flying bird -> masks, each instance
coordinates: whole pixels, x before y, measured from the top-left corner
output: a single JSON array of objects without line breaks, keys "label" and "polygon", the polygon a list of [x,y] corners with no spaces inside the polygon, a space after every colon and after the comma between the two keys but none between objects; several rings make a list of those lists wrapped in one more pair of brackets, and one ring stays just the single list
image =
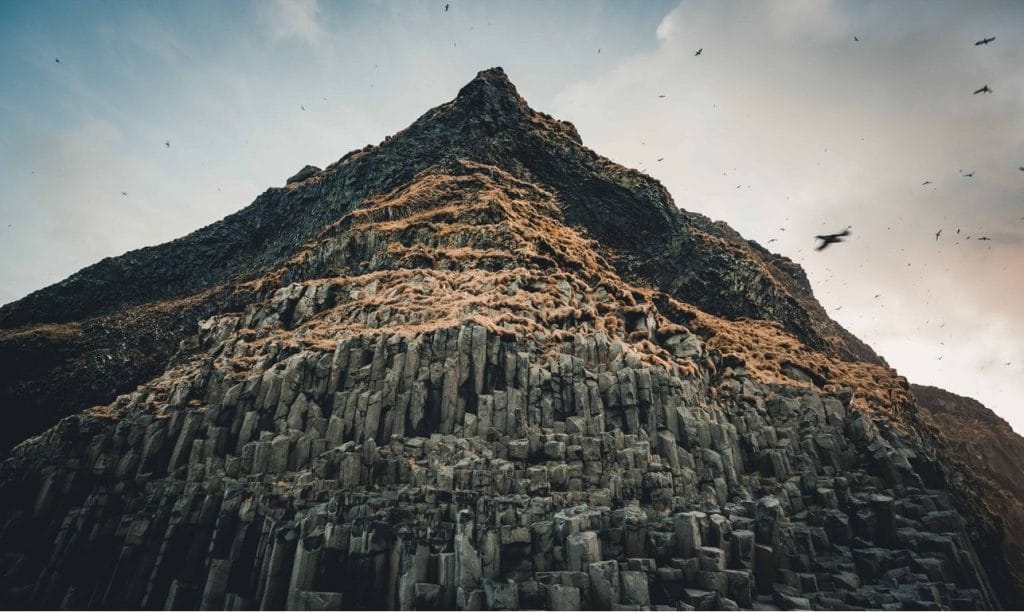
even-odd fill
[{"label": "flying bird", "polygon": [[304,105],[300,105],[300,109],[303,111],[305,111]]},{"label": "flying bird", "polygon": [[853,38],[855,42],[859,42],[859,40],[857,36],[854,36]]},{"label": "flying bird", "polygon": [[127,196],[127,192],[126,191],[122,191],[120,192],[122,196]]},{"label": "flying bird", "polygon": [[772,238],[767,241],[769,243],[775,242],[777,240],[776,238]]},{"label": "flying bird", "polygon": [[658,158],[657,161],[660,162],[664,160],[663,156],[662,158]]},{"label": "flying bird", "polygon": [[936,241],[938,240],[943,230],[941,229],[935,233],[935,237]]},{"label": "flying bird", "polygon": [[55,62],[57,63],[61,63],[61,60],[59,58],[55,58]]},{"label": "flying bird", "polygon": [[932,184],[932,181],[928,180],[927,180],[923,182],[922,185],[923,186],[927,185]]},{"label": "flying bird", "polygon": [[967,173],[963,175],[964,177],[971,178],[974,176],[975,172],[976,171],[972,171],[969,173]]},{"label": "flying bird", "polygon": [[660,98],[664,98],[666,97],[663,93],[662,95],[657,96]]},{"label": "flying bird", "polygon": [[1024,166],[1020,166],[1019,169],[1020,171],[1024,171]]},{"label": "flying bird", "polygon": [[445,12],[448,12],[449,8],[449,4],[446,3],[444,9]]},{"label": "flying bird", "polygon": [[701,48],[696,51],[695,56],[700,56],[702,53],[703,49]]},{"label": "flying bird", "polygon": [[986,236],[982,236],[976,240],[989,241],[991,240],[990,238]]},{"label": "flying bird", "polygon": [[972,93],[976,95],[980,93],[992,93],[992,91],[987,85],[987,84]]},{"label": "flying bird", "polygon": [[814,250],[820,251],[823,250],[831,244],[842,242],[844,237],[850,235],[849,227],[848,228],[839,233],[815,236],[815,238],[823,242]]},{"label": "flying bird", "polygon": [[995,40],[995,37],[987,37],[974,43],[975,46],[986,45]]},{"label": "flying bird", "polygon": [[170,144],[169,140],[165,140],[165,146],[166,148],[170,148]]}]

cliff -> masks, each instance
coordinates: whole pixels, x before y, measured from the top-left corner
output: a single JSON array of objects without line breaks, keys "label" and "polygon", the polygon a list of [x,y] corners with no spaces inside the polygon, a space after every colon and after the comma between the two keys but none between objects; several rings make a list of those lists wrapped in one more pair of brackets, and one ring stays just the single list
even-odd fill
[{"label": "cliff", "polygon": [[241,211],[182,239],[105,261],[0,310],[0,353],[18,364],[0,379],[11,442],[23,439],[0,468],[0,592],[7,607],[373,608],[788,607],[996,607],[1017,601],[998,508],[958,491],[986,483],[973,460],[951,461],[933,413],[920,410],[904,378],[823,312],[798,265],[747,241],[724,224],[678,208],[660,183],[585,149],[575,127],[530,109],[501,69],[490,69],[400,133],[320,170],[309,166]]}]

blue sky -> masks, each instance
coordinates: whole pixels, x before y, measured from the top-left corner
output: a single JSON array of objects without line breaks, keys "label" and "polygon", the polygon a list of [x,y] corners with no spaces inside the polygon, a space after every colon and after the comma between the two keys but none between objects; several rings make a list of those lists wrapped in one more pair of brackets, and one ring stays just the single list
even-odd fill
[{"label": "blue sky", "polygon": [[5,3],[0,24],[0,72],[9,86],[0,91],[0,149],[9,191],[0,205],[0,213],[17,223],[5,237],[5,251],[23,254],[0,262],[0,303],[62,278],[91,261],[176,237],[235,210],[306,163],[325,165],[347,152],[401,129],[428,108],[446,101],[480,68],[501,64],[521,76],[516,82],[542,108],[571,79],[599,75],[602,58],[636,54],[655,47],[652,31],[671,5],[658,2],[557,5],[518,2],[457,5],[447,13],[439,3],[194,2],[190,3],[51,3]]},{"label": "blue sky", "polygon": [[[1024,171],[1024,18],[1024,2],[850,2],[806,0],[779,2],[447,2],[362,2],[270,1],[259,2],[7,2],[0,5],[0,147],[0,303],[9,302],[107,256],[172,239],[234,212],[308,163],[322,166],[403,128],[427,109],[448,100],[480,69],[501,64],[533,107],[575,123],[587,145],[620,163],[646,171],[664,183],[680,206],[718,219],[805,266],[819,299],[839,322],[872,345],[909,379],[978,398],[1024,431]],[[813,234],[854,226],[852,240],[822,253],[813,252]],[[996,36],[992,45],[974,46],[983,36]],[[993,94],[971,95],[985,83]]]}]

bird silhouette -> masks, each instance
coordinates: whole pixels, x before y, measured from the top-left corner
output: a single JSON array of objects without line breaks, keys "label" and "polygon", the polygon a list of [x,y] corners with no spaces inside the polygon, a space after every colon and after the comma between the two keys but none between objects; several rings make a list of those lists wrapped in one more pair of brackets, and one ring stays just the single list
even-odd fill
[{"label": "bird silhouette", "polygon": [[964,177],[971,178],[974,176],[975,172],[976,171],[972,171],[969,173],[967,173],[963,175]]},{"label": "bird silhouette", "polygon": [[923,182],[922,185],[923,186],[927,185],[932,184],[932,181],[928,180],[927,180]]},{"label": "bird silhouette", "polygon": [[695,56],[700,56],[702,53],[703,49],[701,48],[700,48],[695,52]]},{"label": "bird silhouette", "polygon": [[1020,171],[1024,171],[1024,166],[1020,166],[1019,169]]},{"label": "bird silhouette", "polygon": [[663,94],[658,96],[660,98],[664,98],[667,96]]},{"label": "bird silhouette", "polygon": [[935,233],[935,237],[936,241],[938,240],[943,230],[941,229]]},{"label": "bird silhouette", "polygon": [[975,46],[986,45],[995,40],[995,37],[987,37],[974,43]]},{"label": "bird silhouette", "polygon": [[853,38],[855,42],[859,42],[859,38],[856,36],[853,37]]},{"label": "bird silhouette", "polygon": [[658,158],[657,161],[660,162],[664,160],[663,156],[662,158]]},{"label": "bird silhouette", "polygon": [[980,93],[992,93],[992,91],[987,85],[987,84],[972,93],[976,95]]},{"label": "bird silhouette", "polygon": [[165,140],[165,146],[166,148],[170,148],[170,144],[169,140]]},{"label": "bird silhouette", "polygon": [[776,238],[772,238],[767,241],[769,243],[775,242],[777,240]]},{"label": "bird silhouette", "polygon": [[449,4],[446,3],[444,9],[446,13],[449,9]]},{"label": "bird silhouette", "polygon": [[122,196],[127,196],[127,192],[126,191],[122,191],[120,192]]},{"label": "bird silhouette", "polygon": [[850,230],[848,228],[839,233],[815,236],[815,238],[823,242],[814,250],[819,251],[826,249],[831,244],[842,242],[844,237],[850,235]]},{"label": "bird silhouette", "polygon": [[303,111],[305,111],[304,105],[300,105],[300,109]]},{"label": "bird silhouette", "polygon": [[61,60],[59,58],[55,58],[55,62],[57,63],[61,63]]},{"label": "bird silhouette", "polygon": [[986,236],[981,236],[983,237],[980,237],[976,240],[986,241],[988,241],[992,240],[990,238]]}]

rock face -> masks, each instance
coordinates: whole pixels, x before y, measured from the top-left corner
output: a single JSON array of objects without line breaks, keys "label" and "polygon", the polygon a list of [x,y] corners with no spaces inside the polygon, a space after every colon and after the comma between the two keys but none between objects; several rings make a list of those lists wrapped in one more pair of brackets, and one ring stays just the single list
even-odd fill
[{"label": "rock face", "polygon": [[1024,438],[1014,432],[1008,423],[973,399],[956,395],[935,387],[912,385],[911,390],[922,412],[931,423],[931,429],[941,435],[940,442],[951,462],[960,464],[959,472],[972,472],[971,485],[958,487],[960,495],[979,497],[991,508],[998,511],[1002,524],[1002,538],[997,538],[990,534],[978,535],[991,538],[990,548],[1000,548],[1008,562],[1007,573],[993,579],[1012,584],[1024,584],[1024,465],[1020,462],[1024,454]]},{"label": "rock face", "polygon": [[[9,411],[31,392],[63,400],[17,432],[104,399],[15,447],[0,468],[0,599],[6,607],[267,609],[412,608],[420,609],[844,608],[991,608],[1013,603],[1013,586],[994,582],[1009,570],[996,536],[1000,523],[958,495],[948,482],[973,483],[970,470],[938,461],[930,421],[922,421],[906,384],[869,349],[824,315],[798,266],[743,240],[728,227],[676,209],[660,184],[584,149],[573,126],[529,109],[499,68],[479,74],[453,101],[430,111],[405,131],[321,170],[309,166],[238,214],[176,242],[101,263],[0,311],[0,349],[27,362],[3,393]],[[94,389],[71,391],[101,366],[112,374]],[[61,333],[75,337],[62,354],[39,358],[48,346],[65,346]],[[147,345],[147,363],[118,370]],[[97,331],[119,321],[116,346]],[[192,275],[181,268],[195,261],[207,262]],[[90,355],[113,350],[107,365]]]},{"label": "rock face", "polygon": [[871,350],[828,318],[814,299],[802,270],[796,264],[746,241],[726,225],[676,208],[666,190],[652,178],[609,162],[583,146],[574,126],[529,109],[500,69],[482,72],[451,102],[430,111],[405,130],[378,145],[352,152],[322,171],[308,165],[288,180],[286,187],[269,189],[247,208],[183,238],[99,262],[54,285],[0,308],[0,362],[0,405],[6,425],[0,435],[0,451],[57,422],[61,417],[109,400],[162,372],[182,337],[192,334],[199,321],[220,312],[241,310],[259,299],[246,281],[264,282],[328,227],[369,201],[462,158],[492,165],[553,194],[565,222],[578,225],[613,251],[607,262],[617,270],[713,314],[777,321],[811,347],[832,349],[856,358],[882,363]]}]

